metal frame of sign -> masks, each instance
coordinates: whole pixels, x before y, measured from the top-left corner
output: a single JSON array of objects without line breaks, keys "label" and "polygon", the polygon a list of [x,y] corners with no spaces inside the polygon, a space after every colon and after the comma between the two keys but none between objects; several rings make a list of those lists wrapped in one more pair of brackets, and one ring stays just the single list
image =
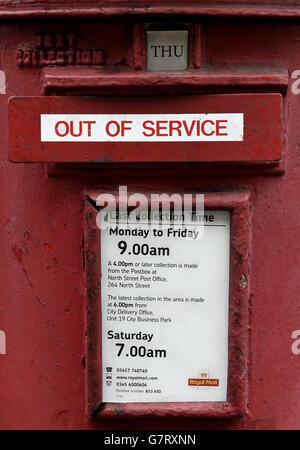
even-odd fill
[{"label": "metal frame of sign", "polygon": [[247,408],[247,370],[249,353],[247,333],[248,327],[249,271],[250,237],[250,194],[248,190],[231,192],[205,193],[204,209],[229,210],[231,214],[230,235],[230,280],[228,333],[228,378],[227,401],[223,402],[131,403],[102,403],[102,378],[101,355],[102,348],[101,335],[101,291],[100,230],[96,224],[96,218],[98,211],[95,200],[102,191],[85,192],[84,235],[86,307],[87,347],[87,402],[89,415],[104,418],[119,419],[121,414],[122,418],[147,417],[163,417],[167,416],[195,418],[199,417],[226,418],[244,416]]},{"label": "metal frame of sign", "polygon": [[[255,93],[251,94],[222,94],[161,96],[109,97],[86,98],[73,96],[45,97],[12,97],[9,102],[9,156],[11,162],[86,163],[166,163],[170,162],[205,163],[278,164],[282,157],[282,132],[283,128],[282,113],[282,95],[278,93]],[[181,127],[184,123],[185,131],[175,130],[177,126]],[[240,116],[240,122],[236,122],[236,116]],[[208,127],[212,124],[213,130],[209,131]],[[129,121],[127,115],[133,115]]]}]

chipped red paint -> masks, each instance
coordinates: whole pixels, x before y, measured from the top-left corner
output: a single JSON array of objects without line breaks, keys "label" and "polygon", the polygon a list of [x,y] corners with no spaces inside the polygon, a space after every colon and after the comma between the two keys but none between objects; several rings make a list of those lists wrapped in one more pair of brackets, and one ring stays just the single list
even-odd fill
[{"label": "chipped red paint", "polygon": [[[297,1],[233,2],[157,2],[79,2],[27,1],[11,2],[7,0],[0,6],[0,61],[7,80],[5,94],[0,94],[0,132],[1,270],[0,328],[6,335],[6,355],[0,354],[0,429],[269,429],[299,429],[300,404],[298,392],[300,357],[291,353],[291,333],[300,327],[299,241],[300,225],[299,199],[300,179],[300,157],[299,96],[292,94],[290,74],[299,69],[300,39],[300,8]],[[243,388],[231,391],[241,400],[237,409],[223,404],[214,406],[209,412],[198,405],[186,413],[186,407],[150,405],[147,411],[136,405],[106,405],[91,416],[101,402],[99,361],[101,345],[95,305],[100,294],[96,270],[101,256],[94,251],[99,232],[93,222],[95,214],[93,191],[117,192],[119,185],[128,185],[130,192],[220,192],[214,197],[221,199],[221,192],[251,197],[250,220],[247,211],[237,216],[238,225],[248,230],[246,234],[233,233],[235,249],[242,243],[242,267],[236,268],[236,282],[231,293],[233,319],[230,330],[231,342],[230,355],[236,363],[234,375]],[[249,94],[281,94],[283,102],[282,157],[280,163],[244,165],[229,163],[128,163],[125,170],[122,162],[111,165],[63,163],[31,164],[12,164],[8,158],[8,98],[14,96],[155,96]],[[143,43],[142,23],[156,21],[158,17],[162,20],[197,24],[200,35],[195,48],[197,52],[187,73],[148,73],[145,69],[145,55],[139,53]],[[103,48],[106,56],[104,67],[18,67],[16,57],[17,49],[32,49],[37,33],[55,34],[64,32],[77,33],[79,49]],[[85,210],[89,215],[91,234],[84,235]],[[44,245],[52,246],[52,251],[47,251]],[[246,411],[241,417],[236,411]]]},{"label": "chipped red paint", "polygon": [[48,252],[52,252],[53,248],[52,246],[46,243],[43,245],[43,248]]}]

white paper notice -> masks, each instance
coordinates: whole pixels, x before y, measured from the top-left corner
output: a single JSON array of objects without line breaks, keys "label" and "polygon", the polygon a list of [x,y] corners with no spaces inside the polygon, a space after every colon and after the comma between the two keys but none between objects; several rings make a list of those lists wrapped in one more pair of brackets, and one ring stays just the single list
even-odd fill
[{"label": "white paper notice", "polygon": [[[205,211],[205,217],[209,218],[194,226],[164,226],[160,237],[155,232],[155,227],[136,228],[111,222],[108,228],[101,231],[101,248],[102,336],[103,402],[178,402],[227,401],[228,344],[229,253],[230,249],[230,213],[226,211]],[[205,231],[201,238],[197,238],[197,230]]]}]

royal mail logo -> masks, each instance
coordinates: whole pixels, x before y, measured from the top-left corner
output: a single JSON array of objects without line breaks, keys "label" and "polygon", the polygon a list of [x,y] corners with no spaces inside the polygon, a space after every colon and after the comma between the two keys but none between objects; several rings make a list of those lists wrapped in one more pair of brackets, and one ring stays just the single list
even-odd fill
[{"label": "royal mail logo", "polygon": [[219,379],[203,378],[192,378],[188,379],[188,386],[219,386]]}]

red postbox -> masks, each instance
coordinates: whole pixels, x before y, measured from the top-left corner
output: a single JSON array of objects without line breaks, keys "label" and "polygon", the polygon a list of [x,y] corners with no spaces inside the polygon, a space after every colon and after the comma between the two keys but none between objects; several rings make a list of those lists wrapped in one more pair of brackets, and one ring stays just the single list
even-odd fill
[{"label": "red postbox", "polygon": [[[300,283],[297,271],[298,247],[298,87],[299,7],[283,0],[276,5],[266,0],[259,7],[251,2],[205,1],[184,5],[177,1],[151,2],[147,7],[139,1],[88,3],[82,0],[79,4],[43,2],[38,7],[29,1],[0,8],[2,27],[1,89],[2,148],[2,288],[0,316],[1,404],[0,428],[35,429],[179,429],[296,429],[300,426],[297,393],[299,319],[298,294]],[[202,208],[197,217],[197,198]],[[131,223],[131,212],[139,210]]]}]

